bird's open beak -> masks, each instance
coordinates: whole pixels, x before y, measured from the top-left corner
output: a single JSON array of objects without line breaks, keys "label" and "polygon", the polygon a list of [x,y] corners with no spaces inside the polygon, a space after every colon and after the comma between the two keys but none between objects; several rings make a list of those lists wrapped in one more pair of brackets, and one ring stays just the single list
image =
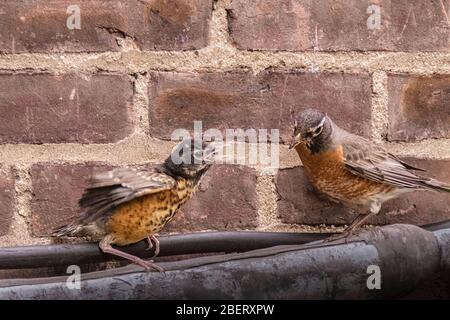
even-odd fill
[{"label": "bird's open beak", "polygon": [[204,152],[204,158],[205,162],[210,164],[219,163],[222,161],[223,155],[223,149],[225,145],[223,142],[219,142],[213,141],[214,142],[210,142]]},{"label": "bird's open beak", "polygon": [[207,148],[209,149],[205,150],[204,161],[207,163],[211,164],[215,162],[215,155],[217,154],[217,150],[213,147],[211,148]]},{"label": "bird's open beak", "polygon": [[226,153],[224,149],[233,144],[228,142],[227,143],[221,142],[211,142],[208,146],[212,149],[211,150],[207,156],[205,157],[210,164],[215,163],[223,163],[229,161],[233,161],[234,157],[233,156],[229,157]]},{"label": "bird's open beak", "polygon": [[297,135],[292,137],[291,144],[290,142],[289,149],[295,148],[294,147],[301,143],[302,139],[301,141],[301,134],[297,134]]}]

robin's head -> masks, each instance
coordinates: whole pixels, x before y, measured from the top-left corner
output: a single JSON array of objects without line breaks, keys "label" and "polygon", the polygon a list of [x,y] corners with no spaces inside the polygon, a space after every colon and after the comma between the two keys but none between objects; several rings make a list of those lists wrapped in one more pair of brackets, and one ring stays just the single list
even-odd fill
[{"label": "robin's head", "polygon": [[332,131],[332,126],[331,121],[325,113],[314,109],[306,109],[297,115],[295,119],[294,131],[291,143],[289,147],[290,149],[300,144],[304,143],[311,151],[316,152],[321,151],[330,139]]},{"label": "robin's head", "polygon": [[169,157],[164,161],[164,167],[174,174],[189,179],[199,179],[209,168],[213,164],[216,153],[216,149],[212,143],[207,143],[199,141],[195,139],[186,139],[176,146]]}]

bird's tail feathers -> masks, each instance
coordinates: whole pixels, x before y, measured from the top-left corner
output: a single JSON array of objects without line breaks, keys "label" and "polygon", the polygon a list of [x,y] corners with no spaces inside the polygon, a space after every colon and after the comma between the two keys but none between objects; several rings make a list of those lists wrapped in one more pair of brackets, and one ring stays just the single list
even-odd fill
[{"label": "bird's tail feathers", "polygon": [[431,180],[426,181],[426,185],[432,189],[438,191],[449,192],[450,194],[450,185],[449,185],[445,183],[434,179],[429,179]]},{"label": "bird's tail feathers", "polygon": [[67,225],[54,229],[52,233],[52,236],[57,237],[69,236],[73,236],[77,234],[80,229],[80,225],[74,222]]}]

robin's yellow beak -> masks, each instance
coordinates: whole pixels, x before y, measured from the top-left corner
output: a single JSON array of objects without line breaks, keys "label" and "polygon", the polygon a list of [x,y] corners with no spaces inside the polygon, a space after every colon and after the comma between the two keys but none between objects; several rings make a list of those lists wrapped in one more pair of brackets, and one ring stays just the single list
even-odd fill
[{"label": "robin's yellow beak", "polygon": [[302,138],[300,133],[296,134],[298,135],[293,136],[291,142],[289,146],[289,149],[292,149],[293,148],[302,142]]}]

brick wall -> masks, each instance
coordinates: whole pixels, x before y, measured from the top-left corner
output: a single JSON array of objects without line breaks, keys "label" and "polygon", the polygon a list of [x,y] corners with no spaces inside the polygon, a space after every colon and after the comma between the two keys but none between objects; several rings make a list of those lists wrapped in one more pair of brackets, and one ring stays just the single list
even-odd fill
[{"label": "brick wall", "polygon": [[[283,144],[292,132],[291,112],[311,106],[327,111],[339,125],[385,145],[389,150],[430,171],[437,178],[450,181],[450,1],[428,1],[234,0],[147,0],[99,1],[51,0],[19,1],[1,0],[0,5],[0,210],[0,246],[49,243],[48,235],[51,229],[80,214],[76,204],[89,175],[95,169],[126,165],[154,164],[163,160],[175,144],[169,140],[171,131],[179,127],[192,128],[194,120],[203,120],[203,128],[279,128]],[[197,194],[166,229],[171,232],[248,229],[269,230],[321,230],[348,223],[354,217],[348,211],[316,195],[305,178],[297,155],[280,146],[281,169],[271,175],[263,174],[264,167],[218,165],[207,174]],[[427,223],[450,218],[450,196],[441,194],[414,193],[387,204],[373,223]],[[67,29],[67,7],[79,4],[81,21],[80,29]]]}]

